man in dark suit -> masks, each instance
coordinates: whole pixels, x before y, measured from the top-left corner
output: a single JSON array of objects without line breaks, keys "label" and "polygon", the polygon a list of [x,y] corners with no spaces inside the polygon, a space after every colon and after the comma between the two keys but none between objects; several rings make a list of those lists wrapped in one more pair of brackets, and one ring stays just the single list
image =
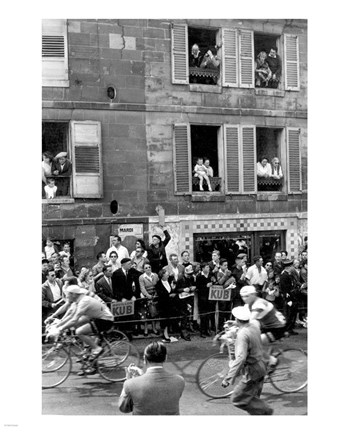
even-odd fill
[{"label": "man in dark suit", "polygon": [[63,302],[62,291],[62,282],[56,278],[56,274],[53,266],[51,264],[48,268],[46,277],[47,279],[42,285],[42,325],[46,318],[52,314],[61,306]]},{"label": "man in dark suit", "polygon": [[57,184],[58,188],[57,192],[57,196],[68,196],[69,190],[70,178],[72,174],[72,166],[71,162],[67,158],[67,152],[61,152],[55,157],[55,161],[53,162],[52,171],[53,176],[58,176],[59,178]]},{"label": "man in dark suit", "polygon": [[109,265],[105,265],[103,268],[103,276],[95,282],[95,290],[97,295],[106,303],[110,303],[115,300],[114,299],[112,285],[112,266],[111,264]]},{"label": "man in dark suit", "polygon": [[160,342],[153,342],[146,347],[144,354],[144,360],[147,368],[146,373],[139,376],[133,377],[131,369],[127,371],[127,379],[124,384],[123,388],[119,401],[119,407],[120,411],[126,413],[133,412],[133,415],[179,415],[179,401],[182,395],[185,385],[185,381],[183,377],[168,372],[164,369],[163,364],[166,360],[167,356],[167,350],[164,344]]}]

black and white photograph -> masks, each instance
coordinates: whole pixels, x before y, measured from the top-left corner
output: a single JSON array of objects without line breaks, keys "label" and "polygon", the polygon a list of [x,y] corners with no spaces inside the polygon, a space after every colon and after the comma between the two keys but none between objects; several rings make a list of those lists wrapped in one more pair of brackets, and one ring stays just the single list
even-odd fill
[{"label": "black and white photograph", "polygon": [[[223,2],[209,15],[199,7],[174,15],[174,3],[154,12],[151,7],[138,14],[134,5],[121,14],[111,7],[103,15],[95,9],[40,11],[32,21],[37,58],[33,81],[25,81],[26,61],[17,88],[16,128],[20,132],[19,114],[30,101],[20,95],[28,84],[36,91],[31,120],[35,142],[25,134],[27,160],[10,194],[20,209],[11,216],[18,239],[14,249],[17,263],[31,254],[26,274],[26,294],[21,296],[21,312],[13,310],[6,321],[20,317],[13,357],[33,356],[25,369],[30,376],[25,394],[32,394],[33,409],[22,403],[23,415],[13,414],[13,397],[25,384],[25,380],[9,386],[8,411],[1,425],[22,430],[74,427],[131,430],[141,425],[132,416],[179,416],[189,427],[210,428],[228,419],[236,427],[264,415],[275,417],[278,424],[306,427],[316,411],[311,402],[316,394],[316,348],[311,343],[317,335],[321,362],[323,351],[332,348],[319,328],[332,325],[325,293],[335,285],[319,269],[327,271],[327,255],[342,244],[338,222],[322,221],[333,214],[329,189],[334,181],[331,173],[342,174],[343,158],[323,140],[322,123],[310,123],[310,110],[326,110],[326,127],[332,104],[323,101],[323,92],[338,91],[328,61],[338,61],[321,46],[313,47],[316,25],[303,8],[287,9],[267,19],[264,10],[256,16],[246,9],[234,11]],[[321,106],[314,105],[316,93],[310,89],[310,76],[317,76]],[[322,55],[311,71],[309,48],[314,48]],[[311,184],[310,174],[318,165],[318,181]],[[328,377],[325,365],[317,375]],[[320,227],[320,236],[315,237],[315,223]],[[317,305],[310,295],[321,297]],[[41,282],[38,259],[41,252]],[[338,111],[335,125],[343,117]],[[325,389],[324,398],[333,392]]]}]

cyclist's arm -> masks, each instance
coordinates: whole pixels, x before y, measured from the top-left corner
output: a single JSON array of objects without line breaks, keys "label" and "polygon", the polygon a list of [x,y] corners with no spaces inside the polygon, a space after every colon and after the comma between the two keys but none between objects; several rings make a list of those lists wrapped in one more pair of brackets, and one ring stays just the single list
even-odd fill
[{"label": "cyclist's arm", "polygon": [[245,363],[247,358],[248,348],[248,344],[247,339],[241,334],[237,336],[237,341],[235,349],[235,360],[231,363],[230,368],[224,380],[224,381],[229,382],[235,378],[240,374],[243,367]]},{"label": "cyclist's arm", "polygon": [[71,328],[71,327],[75,327],[76,324],[81,316],[86,315],[85,313],[85,309],[80,308],[79,309],[78,304],[72,315],[68,317],[65,318],[67,318],[63,323],[59,323],[57,327],[60,331]]},{"label": "cyclist's arm", "polygon": [[[51,315],[47,318],[49,318],[49,321],[53,321],[56,317],[57,318],[65,312],[67,311],[70,305],[70,303],[68,302],[66,302],[56,311]],[[63,320],[64,318],[67,315],[64,315]]]}]

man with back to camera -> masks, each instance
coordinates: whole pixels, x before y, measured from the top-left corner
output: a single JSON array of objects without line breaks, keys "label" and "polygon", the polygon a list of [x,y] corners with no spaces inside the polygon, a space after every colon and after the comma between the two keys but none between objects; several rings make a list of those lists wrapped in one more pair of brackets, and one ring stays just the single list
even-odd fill
[{"label": "man with back to camera", "polygon": [[260,331],[257,325],[250,322],[251,314],[248,308],[244,306],[239,306],[232,309],[232,314],[236,319],[236,324],[239,328],[235,344],[235,360],[230,365],[230,369],[227,375],[222,382],[222,387],[227,387],[230,382],[233,384],[237,376],[242,375],[241,379],[234,389],[231,399],[233,405],[248,412],[251,415],[273,415],[273,410],[260,398],[266,373],[266,366],[263,354],[263,350]]},{"label": "man with back to camera", "polygon": [[[166,371],[164,367],[164,363],[167,359],[167,350],[164,344],[160,342],[152,342],[145,348],[144,355],[144,361],[146,365],[146,371],[143,375],[142,371],[138,369],[132,372],[135,368],[131,368],[131,364],[127,370],[127,378],[124,383],[122,392],[120,396],[118,405],[121,412],[127,413],[131,412],[135,415],[179,415],[179,401],[182,395],[185,385],[185,381],[182,376],[173,374]],[[132,377],[139,374],[141,375]]]}]

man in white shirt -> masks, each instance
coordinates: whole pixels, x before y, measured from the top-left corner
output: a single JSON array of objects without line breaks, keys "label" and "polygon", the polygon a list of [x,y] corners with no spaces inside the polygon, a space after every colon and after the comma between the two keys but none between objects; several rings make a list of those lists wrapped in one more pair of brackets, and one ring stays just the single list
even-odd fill
[{"label": "man in white shirt", "polygon": [[248,268],[246,275],[246,279],[248,280],[249,284],[256,287],[257,292],[260,297],[262,296],[262,292],[265,288],[266,283],[268,279],[268,275],[266,269],[262,266],[263,264],[263,258],[260,256],[255,256],[254,259],[254,264]]},{"label": "man in white shirt", "polygon": [[55,312],[61,305],[63,301],[62,294],[62,282],[56,278],[54,267],[50,265],[48,268],[47,275],[46,274],[47,279],[42,285],[42,321],[44,321],[47,317]]},{"label": "man in white shirt", "polygon": [[118,235],[114,235],[111,239],[112,246],[107,250],[106,255],[107,259],[109,259],[109,256],[112,251],[116,251],[118,255],[118,262],[121,263],[121,260],[125,258],[129,258],[129,254],[127,248],[121,245],[121,237]]},{"label": "man in white shirt", "polygon": [[173,253],[169,255],[169,264],[162,269],[167,270],[167,271],[170,277],[173,277],[175,282],[182,278],[184,274],[185,268],[182,264],[179,263],[178,255],[174,253]]}]

